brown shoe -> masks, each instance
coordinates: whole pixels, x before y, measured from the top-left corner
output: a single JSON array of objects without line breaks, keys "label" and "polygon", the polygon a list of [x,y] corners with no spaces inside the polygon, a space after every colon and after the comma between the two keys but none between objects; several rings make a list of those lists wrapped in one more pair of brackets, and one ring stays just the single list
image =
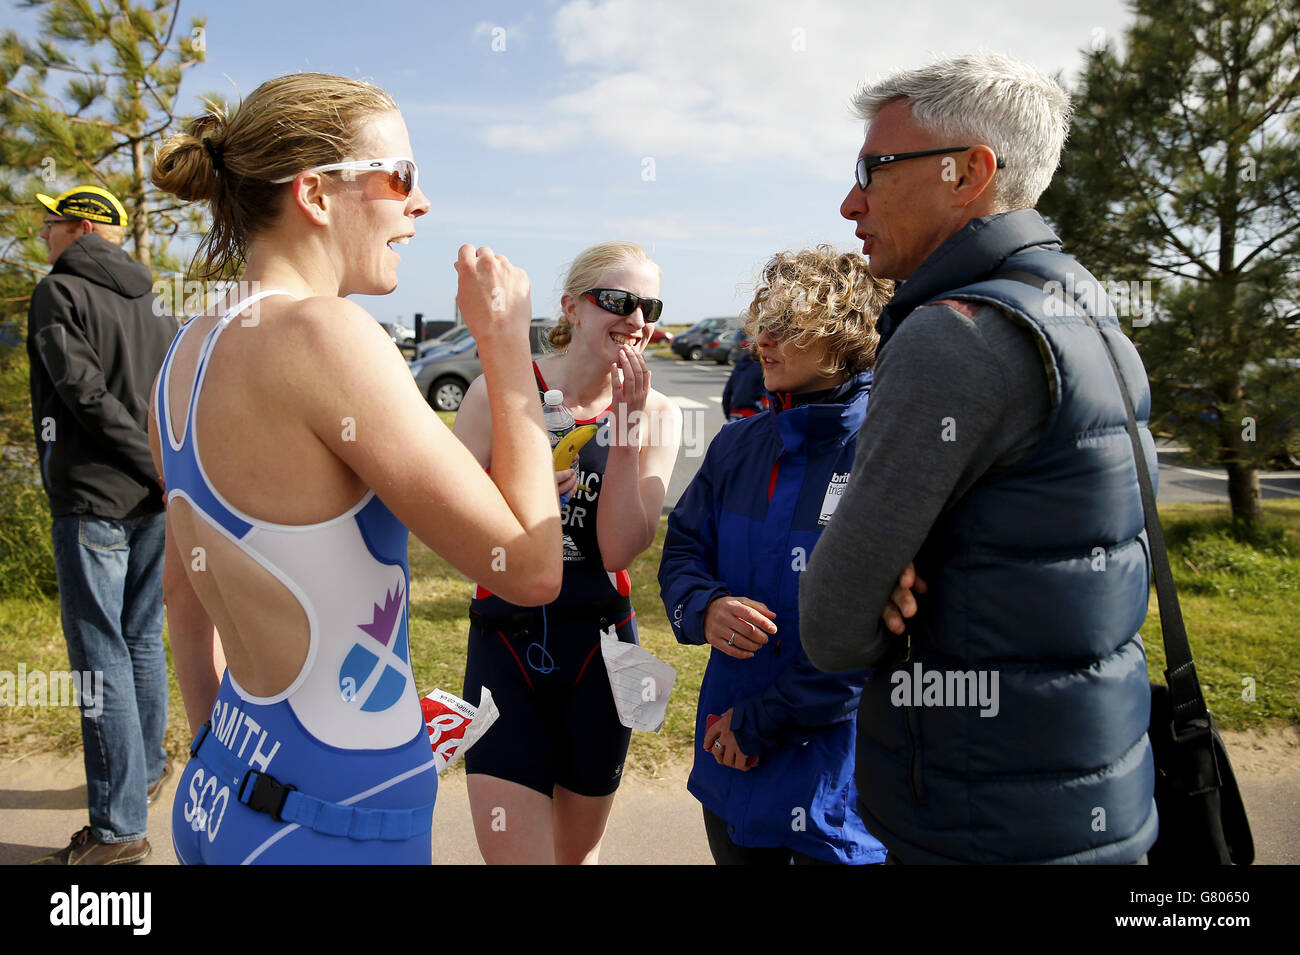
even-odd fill
[{"label": "brown shoe", "polygon": [[55,853],[40,858],[30,863],[36,865],[119,865],[140,863],[151,854],[151,847],[147,838],[125,843],[104,843],[97,838],[89,825],[73,836],[68,847]]},{"label": "brown shoe", "polygon": [[173,765],[172,761],[169,757],[159,777],[148,787],[147,794],[147,805],[151,806],[156,802],[167,779],[172,775],[173,769]]}]

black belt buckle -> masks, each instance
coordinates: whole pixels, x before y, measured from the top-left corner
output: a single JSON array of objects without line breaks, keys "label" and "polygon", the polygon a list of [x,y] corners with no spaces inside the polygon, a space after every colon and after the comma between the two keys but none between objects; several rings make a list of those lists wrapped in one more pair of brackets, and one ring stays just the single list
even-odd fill
[{"label": "black belt buckle", "polygon": [[206,737],[211,730],[211,721],[209,720],[201,726],[192,743],[189,751],[191,759],[196,757]]},{"label": "black belt buckle", "polygon": [[[253,810],[271,815],[278,822],[284,822],[281,813],[290,792],[296,791],[296,787],[280,783],[270,775],[250,769],[245,774],[239,788],[238,799]],[[251,776],[253,780],[253,784],[246,800],[243,796]]]}]

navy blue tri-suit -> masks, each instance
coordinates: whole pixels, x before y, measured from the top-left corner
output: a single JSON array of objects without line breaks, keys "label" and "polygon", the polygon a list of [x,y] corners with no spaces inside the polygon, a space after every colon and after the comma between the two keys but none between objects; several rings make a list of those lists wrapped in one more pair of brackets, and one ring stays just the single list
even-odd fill
[{"label": "navy blue tri-suit", "polygon": [[[811,664],[799,640],[798,579],[848,480],[873,376],[866,370],[833,389],[796,395],[769,392],[772,410],[726,425],[711,443],[701,467],[670,516],[659,573],[662,598],[678,642],[703,645],[706,608],[716,598],[733,595],[759,600],[775,611],[778,633],[751,658],[741,660],[712,649],[699,695],[694,766],[687,786],[708,812],[725,822],[727,839],[738,848],[782,847],[823,862],[882,863],[886,849],[868,833],[860,817],[853,773],[857,710],[867,670],[823,674]],[[734,707],[731,727],[743,752],[759,758],[756,766],[744,772],[720,764],[702,748],[709,714],[720,715]]]},{"label": "navy blue tri-suit", "polygon": [[[597,516],[610,439],[610,410],[598,415],[575,424],[598,424],[600,430],[579,452],[579,484],[562,513],[564,574],[559,598],[544,607],[528,608],[509,603],[479,585],[471,603],[468,658],[463,698],[477,704],[482,686],[489,688],[501,714],[496,723],[465,756],[466,771],[503,778],[552,797],[555,784],[583,796],[606,796],[618,789],[631,732],[619,722],[600,646],[601,632],[614,624],[619,641],[637,644],[637,626],[630,600],[630,577],[625,569],[612,574],[604,569],[597,541]],[[534,363],[540,394],[548,388]]]}]

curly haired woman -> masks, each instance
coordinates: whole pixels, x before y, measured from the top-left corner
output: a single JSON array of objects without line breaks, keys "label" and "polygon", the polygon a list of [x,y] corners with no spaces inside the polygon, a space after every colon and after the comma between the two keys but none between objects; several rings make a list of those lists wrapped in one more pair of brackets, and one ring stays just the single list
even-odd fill
[{"label": "curly haired woman", "polygon": [[704,462],[669,519],[659,576],[663,600],[679,642],[713,646],[700,691],[694,766],[687,786],[702,804],[711,852],[719,864],[882,863],[886,851],[866,830],[858,813],[853,770],[857,707],[865,671],[824,674],[811,665],[799,639],[798,579],[847,482],[868,400],[876,345],[875,319],[891,295],[891,284],[873,278],[863,257],[825,247],[777,254],[768,262],[745,320],[761,365],[772,408],[724,428],[711,444]]}]

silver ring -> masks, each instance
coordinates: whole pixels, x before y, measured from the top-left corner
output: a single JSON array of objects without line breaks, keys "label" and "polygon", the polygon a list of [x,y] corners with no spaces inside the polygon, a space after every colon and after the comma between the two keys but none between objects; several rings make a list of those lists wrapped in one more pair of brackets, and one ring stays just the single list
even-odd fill
[{"label": "silver ring", "polygon": [[731,632],[731,636],[728,641],[728,646],[734,646],[734,641],[737,635],[736,631],[733,629]]},{"label": "silver ring", "polygon": [[715,741],[712,748],[717,749],[721,747],[721,745],[720,741]]}]

